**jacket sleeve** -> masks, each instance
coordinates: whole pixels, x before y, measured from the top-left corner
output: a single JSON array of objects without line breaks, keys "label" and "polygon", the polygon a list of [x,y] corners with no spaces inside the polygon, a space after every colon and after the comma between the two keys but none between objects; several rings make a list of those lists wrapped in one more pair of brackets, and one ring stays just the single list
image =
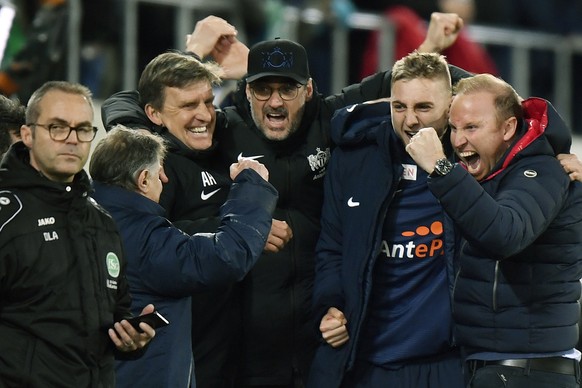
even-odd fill
[{"label": "jacket sleeve", "polygon": [[272,216],[278,196],[276,189],[252,170],[243,170],[232,184],[228,199],[220,209],[221,224],[216,233],[201,233],[190,236],[176,228],[160,216],[155,227],[150,229],[143,238],[148,242],[138,276],[150,290],[162,295],[173,296],[187,296],[197,289],[207,286],[214,286],[232,283],[243,278],[256,262],[263,251],[271,226]]},{"label": "jacket sleeve", "polygon": [[101,115],[104,128],[108,131],[117,124],[121,124],[131,128],[140,128],[149,129],[156,132],[158,127],[149,120],[142,107],[140,101],[139,93],[134,90],[130,91],[121,91],[114,94],[103,102],[101,109]]},{"label": "jacket sleeve", "polygon": [[[319,326],[321,319],[330,307],[336,307],[343,312],[344,301],[341,278],[343,256],[342,251],[342,220],[340,216],[339,205],[341,193],[338,176],[341,170],[337,155],[333,153],[324,182],[324,199],[321,220],[321,233],[316,247],[315,258],[315,275],[313,297],[314,322]],[[342,152],[338,148],[337,153]]]},{"label": "jacket sleeve", "polygon": [[464,169],[460,165],[456,165],[452,172],[443,177],[429,178],[429,188],[438,199],[447,213],[455,222],[464,237],[473,245],[489,253],[495,259],[503,259],[517,254],[533,243],[548,227],[563,206],[570,182],[568,177],[554,157],[550,156],[540,156],[522,159],[507,173],[497,178],[495,194],[491,195]]},{"label": "jacket sleeve", "polygon": [[351,105],[390,96],[390,87],[391,71],[383,71],[367,77],[359,83],[350,85],[342,89],[341,93],[326,97],[324,101],[326,108],[329,112],[329,117],[338,109]]}]

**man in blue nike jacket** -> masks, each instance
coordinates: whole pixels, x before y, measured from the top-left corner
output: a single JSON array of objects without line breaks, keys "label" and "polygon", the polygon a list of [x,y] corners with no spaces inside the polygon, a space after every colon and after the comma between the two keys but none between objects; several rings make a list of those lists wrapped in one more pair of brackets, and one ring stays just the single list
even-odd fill
[{"label": "man in blue nike jacket", "polygon": [[429,191],[426,173],[416,165],[404,149],[414,134],[424,127],[433,126],[441,136],[445,133],[451,93],[451,75],[446,61],[442,55],[415,52],[396,62],[392,70],[390,101],[354,105],[337,112],[332,122],[332,136],[337,146],[332,155],[325,183],[322,229],[316,252],[316,276],[314,284],[314,309],[322,336],[326,343],[320,345],[310,372],[309,387],[413,387],[418,388],[463,387],[461,356],[453,343],[450,292],[453,282],[453,255],[456,250],[453,230],[437,200]]}]

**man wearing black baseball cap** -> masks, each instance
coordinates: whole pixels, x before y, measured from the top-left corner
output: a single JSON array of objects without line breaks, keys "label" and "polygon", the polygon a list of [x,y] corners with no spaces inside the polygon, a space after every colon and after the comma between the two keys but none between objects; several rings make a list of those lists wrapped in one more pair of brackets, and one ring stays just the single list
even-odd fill
[{"label": "man wearing black baseball cap", "polygon": [[246,78],[248,84],[260,78],[271,76],[275,76],[291,78],[300,84],[305,85],[310,78],[307,54],[303,46],[295,42],[284,39],[277,39],[258,43],[250,50],[248,58],[248,72]]},{"label": "man wearing black baseball cap", "polygon": [[261,130],[266,138],[272,140],[284,140],[299,128],[304,114],[306,103],[312,99],[314,91],[313,82],[310,77],[306,51],[303,46],[293,41],[278,38],[273,40],[265,41],[256,44],[250,49],[248,57],[248,71],[246,77],[246,93],[248,101],[250,101],[251,113],[254,124]]},{"label": "man wearing black baseball cap", "polygon": [[[241,157],[257,158],[270,170],[270,181],[281,194],[273,218],[284,221],[293,231],[293,237],[283,248],[273,251],[265,251],[255,266],[240,284],[239,294],[242,314],[241,341],[237,379],[237,387],[267,386],[272,387],[303,387],[319,340],[314,333],[318,326],[311,315],[311,296],[314,279],[314,257],[315,245],[320,232],[319,222],[323,197],[323,180],[333,145],[330,135],[330,119],[337,109],[365,101],[390,96],[390,75],[388,71],[378,73],[367,78],[360,83],[348,86],[339,94],[326,97],[317,92],[315,82],[311,79],[305,49],[298,43],[284,39],[273,39],[254,44],[248,54],[247,74],[234,97],[234,107],[224,108],[230,128],[217,134],[218,144],[228,163]],[[456,32],[446,36],[444,30],[454,31],[460,19],[455,15],[441,24],[440,42],[454,42]],[[434,48],[434,35],[426,38]]]}]

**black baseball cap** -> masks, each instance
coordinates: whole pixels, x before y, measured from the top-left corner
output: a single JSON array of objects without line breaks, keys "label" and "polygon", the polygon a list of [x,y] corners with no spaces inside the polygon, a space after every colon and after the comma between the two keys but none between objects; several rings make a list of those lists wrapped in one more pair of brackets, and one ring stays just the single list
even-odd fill
[{"label": "black baseball cap", "polygon": [[249,83],[261,78],[269,76],[277,76],[290,78],[301,84],[306,84],[310,77],[309,72],[307,56],[305,48],[301,45],[295,42],[284,39],[277,38],[273,40],[259,42],[251,47],[248,56],[248,70],[246,80]]}]

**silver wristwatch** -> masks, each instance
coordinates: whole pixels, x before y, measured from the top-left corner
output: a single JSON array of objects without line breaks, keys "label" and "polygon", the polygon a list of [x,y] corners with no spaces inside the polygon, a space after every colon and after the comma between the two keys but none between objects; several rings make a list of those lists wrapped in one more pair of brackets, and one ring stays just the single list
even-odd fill
[{"label": "silver wristwatch", "polygon": [[446,175],[451,172],[453,168],[453,164],[446,158],[442,158],[438,160],[437,159],[433,172],[429,175],[432,176],[442,176]]}]

